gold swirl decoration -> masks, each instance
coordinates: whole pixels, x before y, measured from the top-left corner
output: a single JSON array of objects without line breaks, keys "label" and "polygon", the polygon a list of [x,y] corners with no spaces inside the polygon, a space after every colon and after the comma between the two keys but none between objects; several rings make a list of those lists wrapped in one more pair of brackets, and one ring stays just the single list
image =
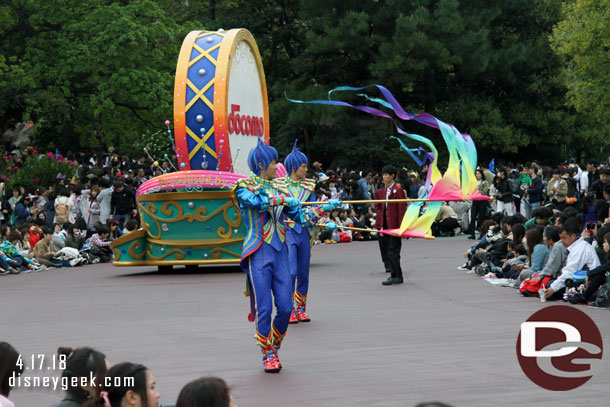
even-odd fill
[{"label": "gold swirl decoration", "polygon": [[240,258],[241,257],[241,253],[234,253],[228,250],[221,248],[216,248],[212,250],[211,249],[210,256],[216,259],[218,259],[222,257],[222,253],[227,253],[227,254],[236,258]]},{"label": "gold swirl decoration", "polygon": [[112,248],[114,262],[115,261],[117,262],[120,261],[121,254],[119,250],[115,248]]},{"label": "gold swirl decoration", "polygon": [[140,240],[134,240],[130,245],[128,249],[128,253],[132,258],[137,259],[142,259],[145,255],[145,250],[138,254],[134,252],[137,250],[141,250],[141,244]]},{"label": "gold swirl decoration", "polygon": [[175,254],[174,258],[177,260],[182,260],[185,258],[185,254],[182,250],[178,249],[173,249],[165,253],[161,256],[153,256],[153,250],[152,246],[148,246],[147,249],[147,257],[148,257],[152,260],[156,260],[156,261],[165,259],[167,257],[173,254]]},{"label": "gold swirl decoration", "polygon": [[185,213],[183,208],[177,201],[171,200],[163,203],[159,211],[170,219],[162,218],[156,215],[158,211],[157,207],[153,203],[149,201],[146,206],[140,205],[141,211],[145,212],[154,222],[157,230],[159,234],[153,234],[150,229],[150,225],[145,224],[151,239],[160,239],[162,232],[159,222],[166,223],[175,223],[186,219],[190,223],[195,221],[203,223],[214,217],[222,212],[224,220],[229,225],[229,229],[221,225],[217,230],[217,235],[224,239],[230,238],[232,234],[232,228],[238,227],[241,222],[241,212],[235,211],[231,220],[228,214],[228,210],[234,207],[232,201],[228,201],[207,216],[207,208],[204,206],[199,207],[193,214],[189,213]]}]

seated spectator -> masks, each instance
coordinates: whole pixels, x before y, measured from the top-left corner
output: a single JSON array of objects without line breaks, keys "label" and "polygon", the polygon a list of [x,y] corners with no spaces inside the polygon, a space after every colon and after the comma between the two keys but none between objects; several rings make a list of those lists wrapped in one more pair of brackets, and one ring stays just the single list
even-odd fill
[{"label": "seated spectator", "polygon": [[544,234],[542,228],[537,227],[529,229],[526,233],[526,238],[528,254],[528,260],[529,268],[525,269],[522,267],[515,266],[514,269],[517,273],[505,278],[513,278],[517,280],[510,286],[514,287],[518,287],[522,281],[529,278],[544,268],[549,258],[549,250],[547,246],[544,242]]},{"label": "seated spectator", "polygon": [[34,222],[34,223],[30,228],[30,236],[29,240],[30,246],[32,249],[40,239],[42,235],[42,227],[45,226],[45,222],[43,219],[37,218]]},{"label": "seated spectator", "polygon": [[541,225],[544,227],[548,225],[552,225],[550,220],[553,216],[553,211],[549,208],[543,207],[541,208],[534,209],[531,213],[532,218],[525,223],[525,227],[526,231],[532,227],[536,225]]},{"label": "seated spectator", "polygon": [[63,249],[61,248],[65,247],[65,242],[67,235],[66,231],[62,228],[62,226],[57,223],[56,222],[53,226],[53,233],[52,242],[54,246],[58,249]]},{"label": "seated spectator", "polygon": [[122,233],[123,234],[130,233],[128,232],[134,231],[138,229],[138,223],[137,219],[133,218],[131,218],[125,222],[125,228]]},{"label": "seated spectator", "polygon": [[431,231],[433,236],[455,236],[455,229],[459,227],[458,217],[454,210],[446,203],[448,202],[443,202],[440,209],[438,214],[431,227]]},{"label": "seated spectator", "polygon": [[9,400],[8,397],[12,389],[10,385],[10,379],[13,377],[17,377],[21,375],[23,371],[23,367],[18,364],[18,361],[21,357],[20,353],[11,345],[6,342],[0,342],[0,407],[14,407],[14,403]]},{"label": "seated spectator", "polygon": [[581,294],[577,292],[570,300],[571,304],[586,303],[594,298],[595,294],[599,288],[607,281],[606,273],[610,271],[610,233],[606,233],[604,237],[603,246],[603,250],[605,254],[605,263],[587,272],[586,283],[585,291]]},{"label": "seated spectator", "polygon": [[[108,378],[101,387],[100,396],[89,405],[95,407],[123,407],[127,406],[142,407],[146,407],[157,406],[160,395],[156,388],[156,384],[154,376],[145,366],[128,362],[124,362],[113,366],[106,372],[106,378]],[[125,378],[133,378],[133,386],[127,386]]]},{"label": "seated spectator", "polygon": [[[539,285],[545,277],[550,277],[550,279],[556,279],[565,264],[568,254],[567,250],[560,241],[560,228],[555,226],[548,226],[544,232],[544,240],[546,245],[550,248],[550,252],[548,260],[543,269],[538,273],[533,274],[530,279],[532,284],[538,284],[532,289],[537,292]],[[523,275],[520,275],[515,286],[520,287],[522,282],[528,279],[527,275],[529,275],[525,269]]]},{"label": "seated spectator", "polygon": [[40,241],[36,245],[33,250],[34,255],[37,259],[39,263],[45,266],[50,267],[70,267],[70,262],[67,260],[62,260],[54,258],[54,256],[59,254],[52,242],[53,234],[49,228],[45,227],[43,230],[43,235]]},{"label": "seated spectator", "polygon": [[604,199],[603,192],[606,186],[610,185],[609,181],[610,177],[610,168],[604,168],[599,171],[599,179],[595,181],[590,185],[588,195],[595,195],[596,199],[600,200]]},{"label": "seated spectator", "polygon": [[[119,222],[114,220],[107,220],[106,225],[107,230],[108,228],[109,236],[109,240],[114,240],[121,236],[121,231],[119,227]],[[127,219],[131,219],[133,218],[129,218]]]},{"label": "seated spectator", "polygon": [[90,253],[98,258],[98,262],[102,262],[102,263],[110,261],[112,258],[112,253],[109,246],[110,246],[111,242],[109,239],[109,233],[108,229],[104,226],[97,227],[97,232],[93,234],[89,241],[88,245],[88,249]]},{"label": "seated spectator", "polygon": [[183,387],[178,396],[176,403],[176,407],[235,407],[235,403],[226,382],[222,379],[214,377],[203,377],[190,382]]},{"label": "seated spectator", "polygon": [[80,230],[77,226],[72,224],[68,227],[67,234],[65,243],[65,247],[70,247],[79,250],[83,247],[85,238],[84,234]]},{"label": "seated spectator", "polygon": [[598,219],[597,217],[596,204],[596,197],[593,195],[587,195],[581,202],[580,207],[581,217],[583,225],[586,225],[590,223],[596,223]]},{"label": "seated spectator", "polygon": [[593,247],[580,235],[582,228],[578,218],[571,218],[566,220],[561,230],[560,237],[561,241],[568,251],[568,255],[566,263],[557,279],[551,282],[544,294],[547,299],[554,300],[561,299],[566,287],[566,281],[572,279],[574,272],[585,269],[592,270],[600,265],[599,259]]},{"label": "seated spectator", "polygon": [[[100,386],[107,371],[110,367],[110,363],[104,354],[89,347],[81,347],[74,349],[67,347],[60,347],[57,352],[57,358],[61,361],[65,361],[65,368],[62,374],[62,378],[66,378],[68,385],[66,397],[60,402],[51,407],[82,407],[87,400],[100,398]],[[88,383],[92,376],[98,384]],[[83,385],[83,380],[87,383]]]}]

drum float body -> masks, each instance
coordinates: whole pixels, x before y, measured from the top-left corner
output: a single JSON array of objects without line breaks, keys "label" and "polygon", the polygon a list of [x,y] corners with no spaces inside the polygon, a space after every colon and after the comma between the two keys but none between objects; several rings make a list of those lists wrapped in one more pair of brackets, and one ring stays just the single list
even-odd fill
[{"label": "drum float body", "polygon": [[178,59],[174,91],[174,122],[176,149],[180,171],[160,176],[147,181],[138,189],[137,197],[143,228],[129,233],[112,242],[115,266],[155,265],[160,266],[213,264],[238,264],[246,231],[241,222],[241,215],[230,200],[230,191],[236,179],[245,178],[249,171],[247,160],[248,153],[256,144],[259,136],[269,143],[269,116],[266,84],[260,55],[253,36],[246,29],[235,29],[227,31],[193,31],[185,37]]}]

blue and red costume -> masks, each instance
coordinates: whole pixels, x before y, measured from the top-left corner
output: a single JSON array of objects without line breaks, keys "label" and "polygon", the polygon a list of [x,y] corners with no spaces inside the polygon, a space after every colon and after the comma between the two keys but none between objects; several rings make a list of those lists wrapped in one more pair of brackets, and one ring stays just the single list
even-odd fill
[{"label": "blue and red costume", "polygon": [[[309,322],[310,318],[306,313],[306,307],[309,284],[309,274],[311,254],[311,238],[315,222],[311,221],[306,227],[299,223],[289,223],[286,232],[286,241],[288,248],[289,265],[293,281],[295,285],[293,298],[294,300],[294,309],[290,319],[290,323]],[[302,202],[315,201],[316,197],[314,192],[315,186],[315,181],[308,179],[295,181],[286,176],[285,180],[288,193],[293,197]],[[323,217],[325,214],[319,207],[312,207],[314,219]]]},{"label": "blue and red costume", "polygon": [[[282,206],[286,192],[279,190],[275,180],[264,180],[254,174],[251,178],[239,180],[235,185],[234,193],[242,215],[242,220],[248,229],[243,245],[240,266],[247,275],[247,282],[253,311],[252,317],[256,325],[258,343],[264,355],[265,371],[276,372],[281,368],[277,354],[286,333],[292,309],[292,283],[288,263],[288,251],[285,242],[285,215],[295,219],[299,217],[299,206]],[[275,301],[276,314],[272,324],[273,301]]]}]

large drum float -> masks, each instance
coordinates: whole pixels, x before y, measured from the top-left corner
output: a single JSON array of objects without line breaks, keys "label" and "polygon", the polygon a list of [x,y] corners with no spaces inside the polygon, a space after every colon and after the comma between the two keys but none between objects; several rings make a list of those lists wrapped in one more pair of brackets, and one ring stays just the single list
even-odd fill
[{"label": "large drum float", "polygon": [[269,142],[269,116],[266,83],[261,59],[254,37],[246,29],[233,29],[228,31],[193,31],[186,36],[180,51],[177,65],[174,92],[174,128],[179,171],[152,178],[138,188],[137,201],[142,221],[142,228],[124,235],[112,242],[111,247],[114,254],[114,266],[157,266],[161,269],[171,269],[173,265],[238,264],[245,233],[240,214],[231,201],[230,192],[236,181],[249,173],[247,158],[249,151],[256,145],[258,136]]}]

